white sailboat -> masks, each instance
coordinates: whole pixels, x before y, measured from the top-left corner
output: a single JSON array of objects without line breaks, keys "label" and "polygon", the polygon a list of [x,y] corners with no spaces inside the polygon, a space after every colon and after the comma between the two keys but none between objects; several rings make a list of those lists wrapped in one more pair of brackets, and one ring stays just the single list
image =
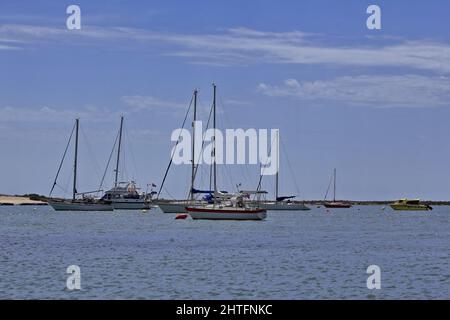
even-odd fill
[{"label": "white sailboat", "polygon": [[[187,206],[186,209],[189,215],[195,220],[263,220],[267,217],[266,209],[248,206],[244,201],[242,194],[235,195],[230,199],[222,199],[230,196],[229,195],[225,196],[219,193],[217,186],[217,169],[215,153],[216,149],[216,140],[214,136],[213,143],[213,179],[214,189],[213,204],[193,205]],[[214,95],[213,96],[213,129],[216,130],[216,85],[213,84]]]},{"label": "white sailboat", "polygon": [[104,193],[106,194],[101,198],[110,202],[115,210],[134,210],[151,209],[151,197],[152,193],[148,194],[138,192],[139,189],[134,181],[126,182],[119,182],[118,179],[119,167],[122,144],[122,140],[124,117],[121,116],[119,131],[117,152],[115,172],[114,187]]},{"label": "white sailboat", "polygon": [[[78,156],[79,125],[79,119],[76,119],[74,128],[71,135],[56,175],[50,194],[50,197],[54,189],[57,184],[57,180],[68,148],[74,131],[75,129],[75,147],[73,171],[73,180],[72,199],[62,199],[50,198],[49,203],[55,211],[112,211],[113,209],[111,202],[103,199],[96,199],[88,195],[99,191],[80,193],[77,192],[77,178]],[[81,194],[81,200],[76,198]]]},{"label": "white sailboat", "polygon": [[161,200],[156,200],[156,203],[161,210],[165,213],[186,213],[186,206],[187,206],[192,203],[188,200],[180,200],[176,201],[172,200],[160,199]]},{"label": "white sailboat", "polygon": [[[279,153],[277,153],[277,162],[278,168],[275,177],[275,201],[261,201],[260,203],[256,203],[251,200],[250,205],[257,205],[261,208],[271,211],[305,211],[311,209],[303,203],[299,202],[293,202],[290,200],[296,197],[294,196],[279,196],[279,171],[280,166],[279,157]],[[277,132],[276,141],[277,145],[279,145],[279,132]]]},{"label": "white sailboat", "polygon": [[[204,201],[196,200],[194,195],[195,191],[194,186],[197,167],[195,163],[195,144],[194,139],[192,139],[191,166],[191,182],[189,196],[189,200],[179,200],[157,199],[153,202],[165,213],[187,213],[186,206],[191,205],[204,203]],[[193,97],[193,109],[192,132],[192,137],[195,137],[195,128],[197,117],[197,108],[198,90],[194,90]],[[160,191],[158,193],[158,199],[164,184],[165,179],[170,168],[171,162],[170,162],[160,187]]]},{"label": "white sailboat", "polygon": [[49,201],[50,206],[56,211],[112,211],[113,209],[111,205],[106,202],[101,201],[94,199],[89,199],[85,198],[80,200],[63,200],[53,199]]}]

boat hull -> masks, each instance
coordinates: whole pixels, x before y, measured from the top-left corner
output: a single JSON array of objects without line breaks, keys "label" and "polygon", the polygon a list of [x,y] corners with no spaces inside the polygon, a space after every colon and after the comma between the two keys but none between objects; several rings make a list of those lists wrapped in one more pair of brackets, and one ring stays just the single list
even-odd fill
[{"label": "boat hull", "polygon": [[111,204],[101,203],[93,203],[71,202],[65,202],[61,201],[63,202],[49,202],[50,206],[56,211],[112,211],[113,209],[112,205]]},{"label": "boat hull", "polygon": [[397,204],[394,204],[390,205],[393,210],[400,211],[427,211],[431,210],[431,207],[426,205],[406,205],[402,204],[396,205]]},{"label": "boat hull", "polygon": [[150,209],[152,205],[148,202],[138,201],[123,201],[117,202],[113,201],[112,204],[111,204],[114,210],[135,210]]},{"label": "boat hull", "polygon": [[158,203],[158,207],[164,212],[162,213],[187,213],[186,208],[186,206],[189,204],[187,203]]},{"label": "boat hull", "polygon": [[195,220],[264,220],[267,216],[266,209],[250,209],[228,208],[230,209],[220,208],[215,209],[213,208],[205,208],[187,207],[186,209],[190,216]]},{"label": "boat hull", "polygon": [[301,203],[295,203],[271,202],[267,202],[265,203],[263,202],[256,205],[261,208],[272,211],[304,211],[309,210],[311,209],[307,206]]},{"label": "boat hull", "polygon": [[348,208],[352,207],[352,205],[348,203],[334,202],[330,202],[332,203],[326,203],[323,205],[327,208]]},{"label": "boat hull", "polygon": [[187,213],[186,206],[195,206],[200,205],[205,203],[206,202],[196,201],[192,202],[192,201],[167,201],[162,200],[164,201],[157,201],[153,203],[159,207],[163,213]]}]

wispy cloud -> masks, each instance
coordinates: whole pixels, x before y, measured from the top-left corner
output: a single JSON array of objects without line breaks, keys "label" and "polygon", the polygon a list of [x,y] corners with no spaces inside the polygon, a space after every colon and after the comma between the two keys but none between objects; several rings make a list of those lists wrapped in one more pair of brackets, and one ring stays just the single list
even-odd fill
[{"label": "wispy cloud", "polygon": [[179,109],[186,110],[187,104],[179,103],[156,98],[151,96],[130,95],[128,96],[122,96],[120,99],[125,106],[117,109],[112,109],[90,105],[86,105],[81,108],[58,108],[46,106],[42,107],[30,106],[32,107],[16,107],[7,105],[0,108],[0,123],[37,122],[49,123],[50,122],[66,122],[79,118],[85,121],[96,122],[116,122],[120,115],[137,114],[143,111],[165,110],[179,115]]},{"label": "wispy cloud", "polygon": [[106,27],[84,26],[82,30],[72,31],[61,28],[26,25],[9,25],[0,26],[0,36],[24,41],[55,40],[65,40],[71,44],[87,41],[95,45],[101,41],[110,41],[122,44],[131,41],[153,47],[158,45],[163,46],[160,54],[182,57],[192,63],[224,66],[227,65],[265,63],[298,64],[318,64],[334,66],[384,67],[397,67],[427,70],[443,74],[450,72],[450,44],[423,40],[408,41],[401,39],[392,38],[388,45],[378,41],[368,44],[354,44],[331,45],[326,36],[306,33],[300,31],[280,32],[272,32],[262,31],[245,28],[236,28],[209,34],[199,34],[165,33],[133,28],[119,27]]},{"label": "wispy cloud", "polygon": [[186,108],[186,104],[168,101],[159,99],[152,96],[131,95],[129,96],[122,96],[120,100],[124,103],[134,111],[148,110],[165,109],[175,109]]},{"label": "wispy cloud", "polygon": [[0,43],[0,50],[18,50],[21,48],[17,47],[8,45],[4,45]]},{"label": "wispy cloud", "polygon": [[224,101],[225,105],[231,105],[240,107],[243,106],[253,106],[254,104],[253,102],[241,100],[232,99],[228,99]]},{"label": "wispy cloud", "polygon": [[0,107],[0,122],[6,123],[17,122],[60,122],[71,121],[77,118],[83,119],[89,121],[104,122],[117,121],[117,120],[121,112],[115,112],[107,109],[90,106],[80,109],[73,110],[71,109],[61,109],[49,107],[36,108],[28,107],[18,107],[6,106],[4,107]]},{"label": "wispy cloud", "polygon": [[300,100],[307,101],[309,105],[322,104],[337,105],[360,105],[376,107],[425,107],[450,106],[450,77],[430,77],[414,75],[386,76],[350,76],[340,77],[330,80],[308,81],[300,82],[294,79],[285,80],[283,84],[279,85],[272,85],[263,83],[259,83],[258,90],[264,94],[273,97],[292,97]]}]

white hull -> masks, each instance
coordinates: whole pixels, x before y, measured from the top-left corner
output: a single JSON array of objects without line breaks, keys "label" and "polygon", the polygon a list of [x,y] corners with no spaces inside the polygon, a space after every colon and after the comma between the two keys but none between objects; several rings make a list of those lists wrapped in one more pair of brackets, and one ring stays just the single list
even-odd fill
[{"label": "white hull", "polygon": [[186,201],[180,201],[176,202],[176,201],[171,202],[167,201],[168,202],[157,202],[153,204],[155,204],[165,213],[187,213],[186,208],[187,206],[200,205],[204,203],[205,202],[198,201],[194,202]]},{"label": "white hull", "polygon": [[152,207],[151,206],[149,202],[137,201],[116,201],[118,202],[113,201],[111,205],[112,205],[113,209],[118,210],[136,210],[149,209]]},{"label": "white hull", "polygon": [[165,213],[185,213],[187,212],[186,209],[185,209],[188,204],[189,203],[159,203],[158,205],[161,210]]},{"label": "white hull", "polygon": [[305,205],[301,203],[297,203],[275,202],[262,202],[258,204],[258,207],[268,210],[281,211],[295,211],[310,210],[310,208]]},{"label": "white hull", "polygon": [[56,211],[112,211],[113,207],[109,204],[97,203],[93,203],[71,202],[49,202],[49,203],[53,208]]},{"label": "white hull", "polygon": [[229,208],[217,209],[219,208],[209,210],[206,208],[203,209],[189,208],[188,212],[192,219],[197,220],[260,220],[264,220],[267,216],[266,211],[261,209],[259,210],[249,209]]}]

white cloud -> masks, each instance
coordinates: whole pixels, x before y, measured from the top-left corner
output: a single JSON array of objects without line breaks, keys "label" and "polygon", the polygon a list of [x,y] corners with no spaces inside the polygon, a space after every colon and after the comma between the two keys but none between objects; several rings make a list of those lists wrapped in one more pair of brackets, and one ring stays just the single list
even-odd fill
[{"label": "white cloud", "polygon": [[89,121],[106,122],[113,121],[117,121],[120,112],[112,112],[111,110],[89,106],[82,109],[75,110],[63,109],[58,109],[50,107],[35,108],[23,107],[16,107],[6,106],[4,107],[0,107],[0,122],[6,123],[17,122],[57,122],[72,121],[77,118]]},{"label": "white cloud", "polygon": [[8,39],[0,39],[0,50],[19,50],[21,49],[19,46],[11,45],[11,43],[18,43],[19,41],[12,40]]},{"label": "white cloud", "polygon": [[450,106],[450,77],[431,77],[412,75],[386,76],[387,75],[375,76],[362,75],[364,76],[347,76],[335,78],[331,80],[306,81],[300,82],[294,79],[286,79],[282,85],[273,85],[262,83],[258,84],[258,90],[266,95],[274,97],[292,97],[301,100],[307,101],[309,105],[320,104],[359,105],[363,105],[375,107],[427,107]]},{"label": "white cloud", "polygon": [[253,102],[241,100],[233,99],[229,99],[225,100],[225,106],[229,105],[240,106],[253,106],[254,104]]},{"label": "white cloud", "polygon": [[227,31],[213,34],[187,34],[165,33],[133,28],[119,27],[107,27],[84,26],[83,29],[75,32],[60,28],[25,25],[2,25],[0,29],[0,36],[25,41],[51,40],[65,41],[72,44],[79,42],[89,41],[93,44],[109,41],[122,45],[131,41],[153,47],[159,45],[165,47],[161,50],[162,54],[179,56],[188,59],[192,63],[214,65],[251,64],[260,63],[309,64],[319,64],[337,66],[384,67],[401,67],[425,70],[429,70],[440,73],[450,73],[450,45],[446,43],[423,41],[407,41],[393,38],[389,45],[374,41],[369,45],[326,45],[325,36],[305,33],[300,31],[282,32],[269,32],[254,30],[246,28],[234,28]]},{"label": "white cloud", "polygon": [[82,121],[99,122],[117,122],[120,116],[133,113],[138,113],[145,110],[165,109],[179,113],[180,108],[186,110],[187,105],[163,100],[148,96],[131,95],[121,97],[121,101],[125,103],[127,108],[114,110],[107,108],[90,105],[85,105],[84,107],[75,109],[50,107],[46,106],[42,107],[18,107],[8,106],[0,107],[0,123],[35,122],[41,122],[45,123],[52,122],[70,122],[79,117]]},{"label": "white cloud", "polygon": [[185,104],[179,103],[162,100],[151,96],[131,95],[129,96],[121,96],[121,100],[134,111],[146,110],[165,109],[174,109],[185,108],[188,106]]}]

